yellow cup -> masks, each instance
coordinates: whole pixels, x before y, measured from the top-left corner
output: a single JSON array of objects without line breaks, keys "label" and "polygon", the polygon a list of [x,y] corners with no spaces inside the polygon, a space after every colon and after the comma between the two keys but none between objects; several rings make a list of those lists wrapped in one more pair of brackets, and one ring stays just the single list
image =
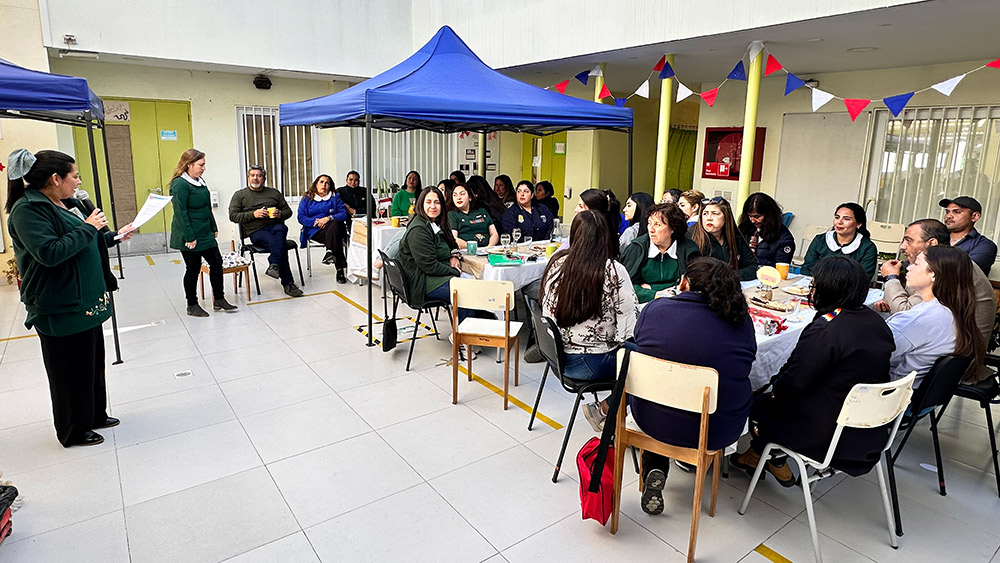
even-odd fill
[{"label": "yellow cup", "polygon": [[275,207],[269,207],[271,208],[267,208],[268,217],[271,218],[278,218],[279,216],[279,210]]},{"label": "yellow cup", "polygon": [[559,246],[558,244],[548,244],[545,249],[546,257],[549,258],[558,250]]},{"label": "yellow cup", "polygon": [[400,226],[400,218],[398,217],[392,217],[391,219],[391,223],[392,227],[397,228]]},{"label": "yellow cup", "polygon": [[790,264],[786,263],[778,263],[774,266],[780,274],[782,280],[786,280],[788,277],[790,266]]}]

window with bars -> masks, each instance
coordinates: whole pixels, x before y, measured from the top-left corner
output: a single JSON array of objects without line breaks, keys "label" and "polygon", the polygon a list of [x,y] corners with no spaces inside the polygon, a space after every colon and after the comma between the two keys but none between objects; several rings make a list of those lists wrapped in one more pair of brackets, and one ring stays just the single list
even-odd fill
[{"label": "window with bars", "polygon": [[303,126],[279,127],[278,108],[253,106],[237,106],[237,114],[240,161],[242,165],[240,183],[246,183],[245,174],[249,166],[257,164],[265,167],[268,174],[268,185],[281,190],[286,197],[294,197],[302,195],[309,187],[314,177],[314,148],[318,145],[314,141],[312,128]]},{"label": "window with bars", "polygon": [[[372,176],[375,190],[384,190],[390,184],[403,185],[406,174],[411,170],[416,170],[420,175],[424,186],[434,185],[442,179],[447,178],[454,167],[454,134],[442,134],[429,131],[417,130],[396,133],[378,130],[372,130]],[[363,129],[352,129],[352,161],[356,163],[364,181],[365,146]],[[377,197],[388,197],[392,195],[384,192]]]},{"label": "window with bars", "polygon": [[983,216],[976,225],[981,233],[996,241],[1000,232],[1000,112],[1000,106],[914,108],[905,110],[896,118],[884,109],[876,113],[874,139],[867,180],[869,198],[875,201],[874,221],[905,224],[925,217],[942,218],[942,211],[938,204],[941,199],[963,195],[975,197],[983,207]]}]

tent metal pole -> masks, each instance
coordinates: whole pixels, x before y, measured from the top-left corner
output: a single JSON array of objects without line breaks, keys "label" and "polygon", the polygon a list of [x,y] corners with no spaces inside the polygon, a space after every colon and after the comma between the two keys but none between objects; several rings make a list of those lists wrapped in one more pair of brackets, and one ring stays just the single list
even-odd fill
[{"label": "tent metal pole", "polygon": [[633,193],[633,128],[628,128],[627,151],[628,170],[627,179],[627,191],[629,198]]},{"label": "tent metal pole", "polygon": [[[368,347],[374,346],[373,339],[373,257],[372,237],[373,215],[371,211],[366,214],[367,228],[366,244],[367,250],[367,277],[368,281],[367,294],[368,332]],[[366,189],[370,191],[372,184],[372,117],[369,113],[365,115],[365,175]],[[382,280],[383,285],[386,280]]]},{"label": "tent metal pole", "polygon": [[[114,197],[112,176],[110,166],[110,161],[106,131],[106,126],[101,127],[105,156],[105,163],[108,174],[108,187],[110,196],[110,200],[112,219],[117,231],[120,227],[117,219],[115,201]],[[119,270],[119,279],[124,279],[122,258],[120,244],[115,246]]]}]

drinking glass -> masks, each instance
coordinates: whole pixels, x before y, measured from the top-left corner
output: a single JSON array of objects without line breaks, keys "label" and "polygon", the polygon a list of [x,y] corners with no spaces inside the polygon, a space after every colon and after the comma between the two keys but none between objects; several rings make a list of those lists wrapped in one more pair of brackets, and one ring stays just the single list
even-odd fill
[{"label": "drinking glass", "polygon": [[520,241],[521,236],[521,232],[520,228],[514,228],[511,233],[512,237],[512,241],[515,245],[516,244]]},{"label": "drinking glass", "polygon": [[511,238],[510,234],[505,233],[500,236],[500,244],[504,247],[505,251],[511,242]]},{"label": "drinking glass", "polygon": [[553,229],[552,233],[551,240],[555,241],[561,239],[561,223],[560,219],[556,218],[553,221]]}]

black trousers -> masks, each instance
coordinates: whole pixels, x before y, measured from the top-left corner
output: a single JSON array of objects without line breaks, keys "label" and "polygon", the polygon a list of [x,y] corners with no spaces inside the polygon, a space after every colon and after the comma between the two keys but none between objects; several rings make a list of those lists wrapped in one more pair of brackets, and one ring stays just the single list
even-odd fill
[{"label": "black trousers", "polygon": [[41,345],[42,355],[48,378],[57,438],[65,448],[79,442],[86,432],[105,422],[108,416],[107,409],[105,371],[105,353],[103,331],[100,325],[91,329],[68,336],[55,337],[38,334]]},{"label": "black trousers", "polygon": [[333,253],[336,268],[341,269],[346,268],[346,259],[344,243],[347,237],[346,227],[343,221],[332,219],[323,227],[313,234],[311,239],[324,245],[328,251]]},{"label": "black trousers", "polygon": [[214,299],[224,299],[223,267],[221,254],[217,246],[202,251],[186,250],[181,251],[186,268],[183,278],[183,285],[188,306],[198,304],[198,297],[196,291],[196,287],[201,269],[202,257],[209,263],[209,276]]}]

